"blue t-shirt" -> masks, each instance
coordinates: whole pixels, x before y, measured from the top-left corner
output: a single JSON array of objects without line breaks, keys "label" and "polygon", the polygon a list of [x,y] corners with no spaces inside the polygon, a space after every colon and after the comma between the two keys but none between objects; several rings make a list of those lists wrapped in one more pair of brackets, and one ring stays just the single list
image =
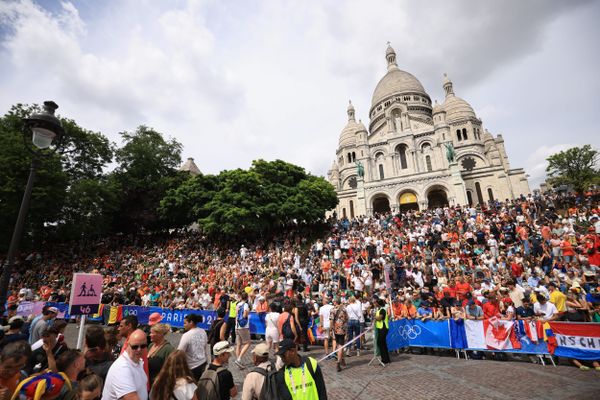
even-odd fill
[{"label": "blue t-shirt", "polygon": [[432,310],[429,308],[419,307],[417,311],[417,314],[420,316],[425,316],[430,315],[432,314]]}]

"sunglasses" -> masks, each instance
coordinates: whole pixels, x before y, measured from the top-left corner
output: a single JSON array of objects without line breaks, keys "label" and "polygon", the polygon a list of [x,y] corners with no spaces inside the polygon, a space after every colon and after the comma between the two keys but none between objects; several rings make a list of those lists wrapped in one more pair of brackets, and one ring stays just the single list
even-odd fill
[{"label": "sunglasses", "polygon": [[140,344],[138,345],[130,345],[129,347],[133,350],[143,349],[147,348],[147,344]]}]

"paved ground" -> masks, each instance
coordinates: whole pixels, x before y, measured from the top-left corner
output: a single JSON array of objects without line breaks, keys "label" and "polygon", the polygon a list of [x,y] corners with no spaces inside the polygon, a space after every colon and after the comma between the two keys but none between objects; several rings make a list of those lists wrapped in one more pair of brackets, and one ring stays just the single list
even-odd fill
[{"label": "paved ground", "polygon": [[[401,354],[394,354],[390,365],[384,368],[378,365],[367,366],[371,355],[347,358],[348,367],[340,373],[336,372],[335,361],[325,361],[320,364],[323,371],[328,391],[328,397],[333,400],[442,399],[477,399],[481,398],[502,400],[509,399],[598,399],[600,391],[600,372],[592,370],[584,371],[568,366],[543,366],[530,363],[513,361],[503,362],[487,360],[459,360],[450,356]],[[232,362],[230,368],[240,389],[247,370],[240,370]],[[67,331],[68,342],[74,345],[77,337],[77,328],[70,324]],[[323,348],[315,346],[309,355],[319,358],[323,355]],[[169,340],[175,344],[179,341],[180,334],[171,334]],[[251,359],[248,354],[243,360],[246,365],[251,366]]]}]

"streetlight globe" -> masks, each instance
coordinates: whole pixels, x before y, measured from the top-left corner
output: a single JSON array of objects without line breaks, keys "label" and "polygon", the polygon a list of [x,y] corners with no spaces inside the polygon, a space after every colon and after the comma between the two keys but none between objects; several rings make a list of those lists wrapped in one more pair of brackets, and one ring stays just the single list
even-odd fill
[{"label": "streetlight globe", "polygon": [[56,133],[48,129],[40,127],[32,128],[33,133],[32,137],[32,141],[35,146],[39,149],[47,149],[52,143],[52,142],[56,136]]}]

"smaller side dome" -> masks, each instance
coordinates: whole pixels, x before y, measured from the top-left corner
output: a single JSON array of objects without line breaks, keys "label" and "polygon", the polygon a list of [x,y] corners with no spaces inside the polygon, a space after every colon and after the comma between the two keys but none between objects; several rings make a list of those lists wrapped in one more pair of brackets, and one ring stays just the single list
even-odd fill
[{"label": "smaller side dome", "polygon": [[444,74],[443,86],[446,96],[443,107],[446,113],[446,122],[451,123],[456,122],[472,118],[476,118],[476,115],[469,103],[454,94],[452,81],[448,78],[447,74]]},{"label": "smaller side dome", "polygon": [[434,105],[432,110],[434,115],[445,111],[441,105],[435,99]]},{"label": "smaller side dome", "polygon": [[346,125],[340,134],[339,141],[339,147],[348,146],[354,146],[356,143],[356,133],[360,128],[355,119],[355,111],[354,107],[350,101],[347,109],[348,121]]}]

